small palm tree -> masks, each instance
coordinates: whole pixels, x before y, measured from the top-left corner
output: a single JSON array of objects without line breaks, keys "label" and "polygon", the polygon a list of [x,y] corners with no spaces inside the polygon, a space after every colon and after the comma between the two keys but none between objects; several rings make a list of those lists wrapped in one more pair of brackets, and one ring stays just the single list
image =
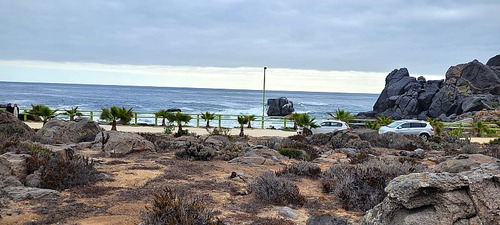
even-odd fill
[{"label": "small palm tree", "polygon": [[375,121],[368,120],[367,122],[366,120],[365,127],[370,129],[377,130],[380,128],[380,125]]},{"label": "small palm tree", "polygon": [[442,132],[444,124],[436,118],[432,119],[431,118],[427,118],[427,120],[434,129],[435,130],[435,134],[439,137],[443,136],[442,135]]},{"label": "small palm tree", "polygon": [[214,120],[215,118],[215,113],[211,113],[207,111],[208,112],[202,113],[201,114],[201,118],[205,120],[206,122],[206,127],[209,128],[210,126],[209,122],[211,121],[209,120]]},{"label": "small palm tree", "polygon": [[354,116],[350,115],[350,112],[339,109],[337,109],[334,114],[330,112],[326,113],[335,119],[338,120],[343,121],[347,123],[356,118]]},{"label": "small palm tree", "polygon": [[248,120],[248,124],[247,128],[252,128],[251,123],[253,120],[254,122],[256,118],[255,115],[248,115],[250,116],[246,116]]},{"label": "small palm tree", "polygon": [[380,126],[385,126],[393,122],[391,116],[387,116],[387,117],[383,115],[376,117],[376,123]]},{"label": "small palm tree", "polygon": [[311,132],[310,129],[320,127],[314,122],[315,120],[315,118],[311,118],[309,115],[304,113],[305,114],[299,114],[296,119],[296,122],[298,126],[303,128],[303,130],[302,135],[305,136]]},{"label": "small palm tree", "polygon": [[168,115],[169,114],[171,114],[166,110],[161,110],[155,113],[155,117],[160,118],[162,118],[162,126],[166,126],[166,122],[165,121]]},{"label": "small palm tree", "polygon": [[123,124],[127,124],[132,119],[133,115],[133,109],[131,108],[127,110],[127,109],[123,107],[121,108],[114,106],[113,106],[108,109],[106,108],[102,108],[102,110],[100,118],[112,122],[112,126],[111,130],[115,130],[116,131],[117,120],[119,120]]},{"label": "small palm tree", "polygon": [[79,117],[84,115],[78,110],[78,106],[76,107],[72,107],[72,108],[68,110],[63,110],[66,111],[62,113],[62,115],[66,115],[69,116],[70,121],[74,121],[74,117],[77,116]]},{"label": "small palm tree", "polygon": [[28,111],[28,113],[36,117],[42,117],[43,121],[43,125],[44,123],[45,125],[48,120],[57,116],[56,112],[59,110],[55,109],[57,110],[51,110],[48,106],[42,105],[32,105],[32,109]]},{"label": "small palm tree", "polygon": [[478,121],[472,124],[472,125],[477,133],[477,137],[481,137],[484,133],[489,133],[490,131],[490,130],[487,125],[482,121]]},{"label": "small palm tree", "polygon": [[249,118],[246,116],[239,116],[238,115],[237,120],[240,125],[240,132],[239,136],[242,137],[244,136],[244,124],[245,126],[248,122],[249,124]]},{"label": "small palm tree", "polygon": [[176,122],[178,127],[178,130],[176,135],[174,135],[178,137],[182,136],[183,132],[182,129],[182,125],[183,123],[187,124],[193,118],[189,115],[178,112],[174,114],[173,113],[169,113],[166,118],[170,121],[168,122]]},{"label": "small palm tree", "polygon": [[296,130],[297,130],[297,125],[296,121],[298,117],[300,114],[296,113],[292,113],[291,115],[290,113],[289,119],[292,120],[293,120],[294,124],[294,125],[293,129]]}]

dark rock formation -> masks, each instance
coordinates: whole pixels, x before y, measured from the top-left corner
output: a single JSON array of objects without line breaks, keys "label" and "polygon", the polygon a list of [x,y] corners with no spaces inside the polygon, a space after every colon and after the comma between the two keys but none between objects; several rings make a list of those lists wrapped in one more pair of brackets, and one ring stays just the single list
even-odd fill
[{"label": "dark rock formation", "polygon": [[73,121],[50,120],[38,131],[36,135],[40,142],[43,143],[48,144],[75,143],[92,141],[96,138],[94,137],[102,130],[96,122],[87,120],[82,120],[77,122]]},{"label": "dark rock formation", "polygon": [[20,120],[18,119],[12,114],[5,111],[0,111],[0,146],[5,146],[6,142],[16,143],[20,141],[29,140],[33,137],[35,133],[30,127]]},{"label": "dark rock formation", "polygon": [[414,118],[423,119],[427,117],[438,118],[445,121],[452,120],[465,113],[474,112],[484,109],[491,110],[494,103],[498,103],[500,95],[500,55],[489,60],[487,66],[476,60],[468,63],[450,67],[446,73],[446,80],[427,81],[422,76],[417,79],[410,77],[407,68],[397,69],[388,74],[386,78],[385,87],[373,107],[373,111],[357,115],[363,117],[377,116],[379,115],[390,116],[394,119]]},{"label": "dark rock formation", "polygon": [[362,223],[367,225],[396,224],[402,225],[417,224],[497,224],[500,220],[500,171],[500,162],[485,163],[471,170],[458,173],[416,173],[400,176],[391,181],[385,189],[388,194],[383,201],[365,214]]},{"label": "dark rock formation", "polygon": [[267,104],[268,105],[267,114],[269,116],[285,116],[289,115],[295,111],[293,106],[293,102],[284,97],[282,97],[278,99],[268,99]]}]

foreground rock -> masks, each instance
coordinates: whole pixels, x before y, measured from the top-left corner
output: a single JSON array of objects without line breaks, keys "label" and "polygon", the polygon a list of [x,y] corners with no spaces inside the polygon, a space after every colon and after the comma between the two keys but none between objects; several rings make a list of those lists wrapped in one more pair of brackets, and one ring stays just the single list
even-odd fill
[{"label": "foreground rock", "polygon": [[373,107],[373,112],[362,113],[358,116],[376,116],[381,115],[390,116],[394,119],[411,118],[425,119],[426,117],[439,118],[444,121],[456,119],[459,115],[476,112],[483,109],[492,110],[494,103],[500,102],[500,68],[497,64],[498,60],[498,55],[488,61],[487,66],[476,60],[471,62],[450,67],[446,73],[446,80],[427,81],[422,76],[417,79],[410,77],[407,68],[396,69],[387,75],[385,82],[385,87]]},{"label": "foreground rock", "polygon": [[82,120],[77,122],[73,121],[51,120],[44,125],[37,133],[37,137],[41,143],[48,144],[63,144],[85,142],[92,141],[96,138],[94,137],[102,130],[96,122],[87,120]]},{"label": "foreground rock", "polygon": [[131,133],[127,133],[116,131],[103,131],[95,136],[94,144],[91,148],[101,150],[102,145],[104,142],[104,151],[108,154],[112,156],[123,156],[134,152],[147,151],[155,151],[155,145],[138,134]]},{"label": "foreground rock", "polygon": [[267,111],[267,115],[270,116],[285,116],[289,115],[295,111],[293,106],[293,102],[284,97],[280,97],[282,98],[274,99],[268,99],[267,102],[268,107]]},{"label": "foreground rock", "polygon": [[446,173],[416,173],[400,176],[391,181],[385,189],[388,195],[382,202],[367,212],[363,219],[362,224],[371,225],[394,224],[404,225],[415,224],[499,224],[500,218],[500,162],[483,164],[472,170],[454,174]]},{"label": "foreground rock", "polygon": [[349,222],[344,218],[336,216],[329,214],[313,214],[311,217],[310,216],[306,222],[306,225],[351,225],[351,223]]},{"label": "foreground rock", "polygon": [[5,111],[0,111],[0,146],[4,146],[7,142],[11,143],[15,143],[26,140],[31,140],[35,133],[30,127],[10,113]]}]

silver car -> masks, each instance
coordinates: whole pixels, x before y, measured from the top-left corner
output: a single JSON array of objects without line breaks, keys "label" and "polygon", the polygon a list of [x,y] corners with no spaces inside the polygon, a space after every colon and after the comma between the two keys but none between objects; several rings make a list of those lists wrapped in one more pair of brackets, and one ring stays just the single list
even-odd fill
[{"label": "silver car", "polygon": [[433,127],[429,124],[429,122],[418,120],[399,120],[393,122],[389,125],[380,127],[379,132],[379,134],[390,132],[406,134],[416,135],[423,139],[425,141],[427,141],[429,137],[435,135]]},{"label": "silver car", "polygon": [[[307,136],[314,134],[335,132],[341,130],[349,130],[350,128],[348,124],[342,121],[336,120],[323,120],[318,128],[313,128],[306,133]],[[301,135],[303,131],[303,128],[299,128],[297,131],[297,134]]]}]

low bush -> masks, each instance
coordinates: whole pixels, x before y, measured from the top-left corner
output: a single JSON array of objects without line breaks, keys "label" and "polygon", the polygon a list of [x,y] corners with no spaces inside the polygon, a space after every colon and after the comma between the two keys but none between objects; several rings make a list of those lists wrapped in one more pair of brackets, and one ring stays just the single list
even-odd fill
[{"label": "low bush", "polygon": [[153,202],[151,207],[146,207],[146,211],[142,213],[142,217],[144,225],[168,224],[191,225],[217,225],[223,223],[214,216],[214,211],[208,207],[203,198],[187,196],[176,192],[174,190],[167,187],[162,191],[154,194]]},{"label": "low bush", "polygon": [[269,218],[265,217],[267,218],[259,218],[253,221],[250,225],[295,225],[295,223],[293,221],[285,219],[279,218]]},{"label": "low bush", "polygon": [[489,144],[494,145],[500,145],[500,138],[496,138],[496,139],[491,140],[490,139]]},{"label": "low bush", "polygon": [[281,147],[283,148],[287,148],[303,150],[309,157],[311,161],[319,157],[320,156],[317,150],[311,145],[296,141],[290,141],[292,142],[287,142],[282,144]]},{"label": "low bush", "polygon": [[27,173],[30,174],[39,171],[41,175],[40,178],[40,186],[43,188],[61,190],[72,187],[88,184],[96,181],[96,172],[93,161],[81,156],[76,156],[68,160],[62,158],[51,153],[33,151],[27,159]]},{"label": "low bush", "polygon": [[366,211],[382,201],[386,194],[383,190],[389,181],[398,176],[415,172],[423,171],[425,167],[419,164],[418,165],[406,162],[402,163],[395,161],[382,161],[378,159],[373,159],[364,163],[355,165],[347,164],[334,165],[322,174],[322,181],[323,191],[335,195],[343,208],[347,210],[353,210]]},{"label": "low bush", "polygon": [[299,141],[299,142],[303,141],[306,137],[302,135],[297,135],[299,134],[288,137],[293,141]]},{"label": "low bush", "polygon": [[273,172],[267,171],[257,178],[249,185],[248,189],[255,194],[255,198],[260,201],[277,205],[288,205],[290,204],[298,206],[302,206],[306,202],[306,198],[300,192],[298,186],[293,183],[282,177],[277,177]]},{"label": "low bush", "polygon": [[215,128],[206,128],[207,133],[211,136],[219,136],[217,135],[226,136],[230,136],[231,130],[230,128],[225,128],[221,127],[217,128],[217,127]]},{"label": "low bush", "polygon": [[318,178],[321,173],[321,168],[317,165],[313,163],[307,162],[301,162],[303,161],[295,163],[285,166],[282,170],[277,171],[276,174],[278,176],[288,176],[286,175],[302,176],[309,177],[314,179]]},{"label": "low bush", "polygon": [[281,155],[285,156],[299,160],[303,160],[308,161],[310,160],[310,157],[302,152],[302,150],[291,148],[280,148],[277,150]]},{"label": "low bush", "polygon": [[193,143],[190,142],[186,144],[184,149],[180,150],[178,150],[175,154],[177,158],[187,160],[193,160],[191,159],[197,160],[208,161],[213,159],[217,154],[215,150],[201,144]]},{"label": "low bush", "polygon": [[350,159],[349,158],[349,163],[352,164],[358,164],[363,163],[369,160],[370,159],[370,155],[366,152],[360,152],[359,154],[354,157]]},{"label": "low bush", "polygon": [[244,150],[243,146],[232,143],[222,149],[218,152],[218,156],[223,160],[228,161],[240,156],[242,156],[243,153],[245,149]]}]

